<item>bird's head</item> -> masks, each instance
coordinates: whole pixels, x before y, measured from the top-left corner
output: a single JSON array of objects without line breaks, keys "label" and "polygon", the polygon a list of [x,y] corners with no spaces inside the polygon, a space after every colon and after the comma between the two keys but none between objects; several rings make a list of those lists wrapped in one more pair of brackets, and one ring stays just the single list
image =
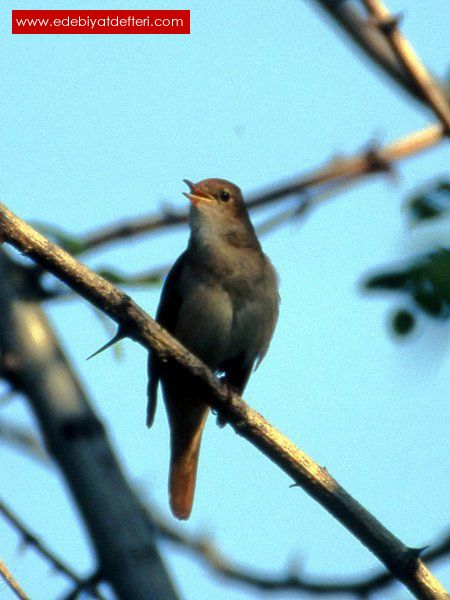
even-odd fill
[{"label": "bird's head", "polygon": [[246,237],[254,237],[254,232],[243,197],[241,190],[234,184],[226,180],[217,178],[211,178],[195,183],[185,179],[184,181],[188,186],[190,191],[183,194],[191,201],[190,220],[191,229],[194,236],[211,239],[216,236],[230,240]]}]

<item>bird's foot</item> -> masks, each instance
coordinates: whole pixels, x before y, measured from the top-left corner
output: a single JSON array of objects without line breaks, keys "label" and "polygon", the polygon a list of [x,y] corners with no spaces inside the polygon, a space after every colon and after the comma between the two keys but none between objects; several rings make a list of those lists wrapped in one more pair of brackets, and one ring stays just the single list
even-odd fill
[{"label": "bird's foot", "polygon": [[[220,379],[226,386],[227,392],[227,403],[231,404],[233,394],[239,395],[239,390],[227,382],[225,376],[220,377]],[[225,427],[228,422],[227,418],[222,412],[216,411],[212,411],[215,416],[216,414],[217,420],[217,426],[221,428]]]}]

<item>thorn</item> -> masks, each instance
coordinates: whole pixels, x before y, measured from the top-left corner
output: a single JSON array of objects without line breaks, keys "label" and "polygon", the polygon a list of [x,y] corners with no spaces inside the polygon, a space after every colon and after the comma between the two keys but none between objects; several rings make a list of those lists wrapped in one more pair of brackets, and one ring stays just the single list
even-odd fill
[{"label": "thorn", "polygon": [[297,483],[292,483],[294,484],[290,484],[289,487],[290,489],[298,487],[299,487],[301,486]]},{"label": "thorn", "polygon": [[294,582],[295,581],[299,582],[299,574],[301,570],[302,562],[299,556],[294,555],[289,558],[287,566],[287,573],[290,581]]},{"label": "thorn", "polygon": [[379,19],[375,17],[369,18],[369,22],[380,29],[381,32],[385,35],[391,35],[394,30],[396,30],[403,18],[403,13],[397,13],[399,14],[386,16],[385,18]]},{"label": "thorn", "polygon": [[381,172],[392,173],[392,165],[380,155],[378,146],[372,143],[372,145],[367,148],[366,153],[366,158],[369,168],[369,172]]},{"label": "thorn", "polygon": [[98,355],[126,337],[127,337],[120,327],[119,327],[117,332],[112,339],[105,344],[92,354],[85,359],[88,360]]},{"label": "thorn", "polygon": [[428,545],[426,546],[425,546],[417,548],[408,548],[408,553],[414,558],[420,558],[420,557],[430,546]]},{"label": "thorn", "polygon": [[224,428],[227,425],[228,421],[226,417],[222,414],[220,412],[216,411],[215,413],[217,426],[220,428]]}]

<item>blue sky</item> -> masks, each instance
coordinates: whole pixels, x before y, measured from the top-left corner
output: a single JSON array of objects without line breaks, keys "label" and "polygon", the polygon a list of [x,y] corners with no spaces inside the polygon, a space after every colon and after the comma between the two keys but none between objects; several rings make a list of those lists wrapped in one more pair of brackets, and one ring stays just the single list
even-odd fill
[{"label": "blue sky", "polygon": [[[73,233],[82,233],[125,218],[156,212],[164,206],[185,207],[183,178],[228,177],[248,193],[312,169],[338,154],[352,154],[373,141],[388,142],[425,126],[435,120],[372,68],[311,2],[188,2],[166,3],[78,1],[78,8],[186,8],[191,10],[190,36],[13,36],[10,32],[11,8],[36,8],[36,2],[6,0],[0,9],[2,44],[0,68],[3,75],[0,188],[2,200],[23,218],[52,224]],[[450,454],[448,393],[449,381],[448,326],[421,322],[418,333],[402,344],[392,338],[387,327],[393,300],[362,296],[358,286],[365,273],[430,245],[430,241],[448,244],[448,234],[443,227],[408,233],[402,213],[402,201],[420,182],[448,173],[449,147],[442,146],[402,162],[396,182],[375,178],[322,205],[304,221],[291,223],[263,238],[263,245],[280,274],[281,312],[276,334],[267,357],[248,385],[244,398],[314,458],[400,538],[412,546],[427,545],[448,529]],[[195,507],[185,531],[211,534],[223,553],[249,568],[277,574],[296,558],[307,576],[353,576],[378,567],[376,559],[301,490],[289,488],[290,480],[244,440],[209,420],[204,438]],[[89,362],[84,359],[108,337],[102,324],[84,301],[73,300],[49,306],[49,315],[105,423],[114,446],[133,481],[170,520],[167,501],[168,430],[162,405],[151,432],[145,428],[146,355],[140,346],[126,341],[119,363],[111,351]],[[2,496],[62,556],[81,571],[89,572],[92,557],[84,533],[59,477],[5,446],[1,448]],[[450,19],[447,0],[388,2],[394,12],[404,11],[403,29],[423,60],[440,76],[447,74]],[[174,260],[187,243],[187,227],[170,233],[117,245],[88,257],[92,267],[111,266],[132,273]],[[184,599],[250,600],[259,594],[217,579],[184,552],[162,545],[162,551]],[[17,554],[17,535],[0,519],[0,553],[34,600],[56,598],[66,585],[33,551]],[[154,315],[160,289],[132,291],[133,298]],[[25,404],[17,400],[2,412],[20,423],[34,425]],[[434,564],[433,571],[450,587],[450,565]],[[75,8],[74,3],[44,1],[38,8]],[[397,600],[411,596],[394,586],[388,597]],[[9,599],[9,590],[0,587],[1,598]]]}]

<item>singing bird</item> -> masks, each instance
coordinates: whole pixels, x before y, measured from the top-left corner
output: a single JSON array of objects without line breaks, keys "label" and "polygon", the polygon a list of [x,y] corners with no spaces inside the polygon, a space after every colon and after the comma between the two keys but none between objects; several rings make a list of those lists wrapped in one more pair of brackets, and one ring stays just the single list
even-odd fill
[{"label": "singing bird", "polygon": [[[184,194],[191,202],[189,217],[190,236],[187,248],[173,265],[164,284],[156,317],[157,321],[237,392],[241,395],[254,367],[259,365],[268,349],[278,317],[279,298],[276,273],[270,261],[262,250],[251,221],[240,189],[230,181],[214,178],[194,183],[184,179],[190,191]],[[149,359],[149,372],[147,426],[152,425],[156,408],[158,384],[160,380],[170,427],[171,447],[169,490],[171,511],[179,519],[188,519],[192,510],[201,438],[209,410],[204,391],[195,380],[174,362],[163,362],[151,351]]]}]

